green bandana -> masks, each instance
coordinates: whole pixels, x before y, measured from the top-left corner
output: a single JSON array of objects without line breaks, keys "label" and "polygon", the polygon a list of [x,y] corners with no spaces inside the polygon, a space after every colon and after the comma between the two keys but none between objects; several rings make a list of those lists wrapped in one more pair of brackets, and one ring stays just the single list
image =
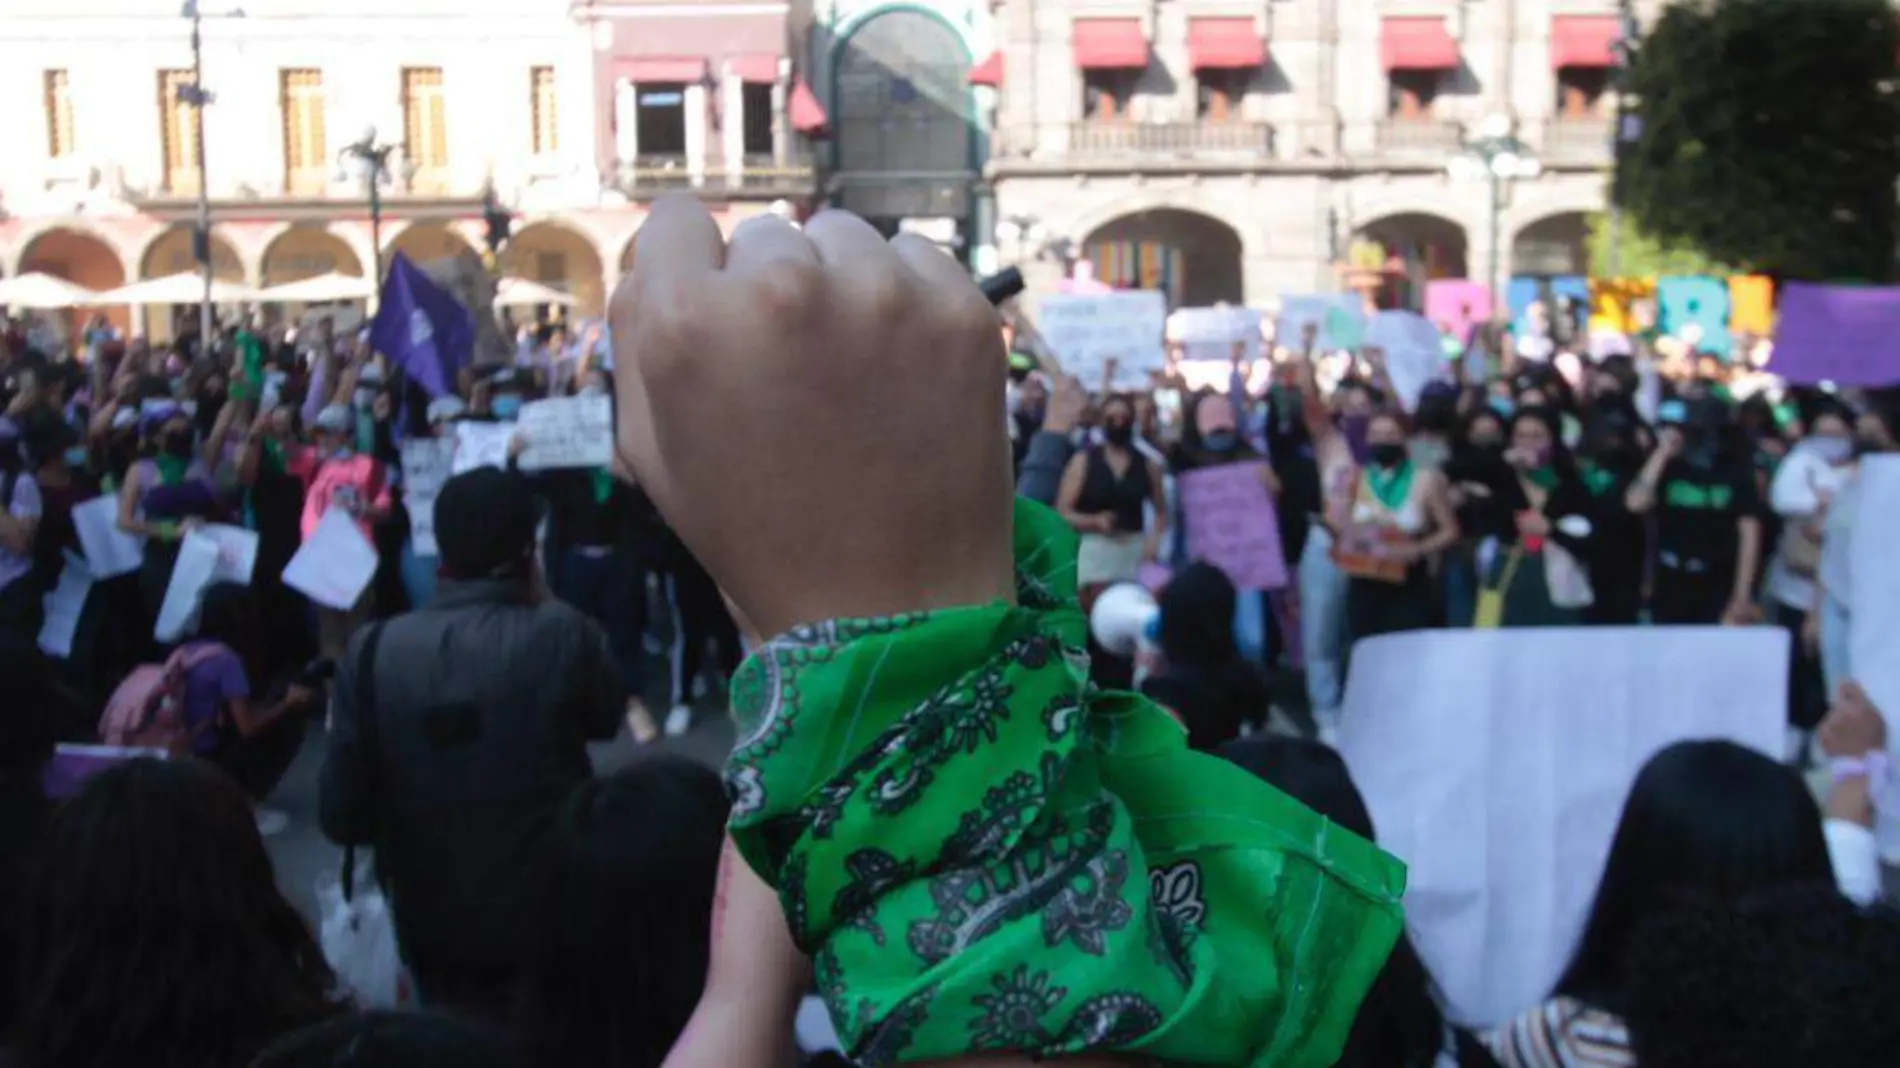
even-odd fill
[{"label": "green bandana", "polygon": [[1613,488],[1617,481],[1615,473],[1588,461],[1584,461],[1578,466],[1585,486],[1593,496],[1603,496]]},{"label": "green bandana", "polygon": [[178,457],[160,453],[152,458],[162,486],[173,486],[181,484],[188,473],[191,461],[189,457]]},{"label": "green bandana", "polygon": [[606,468],[599,468],[590,472],[593,498],[596,505],[605,505],[611,495],[614,482],[613,474]]},{"label": "green bandana", "polygon": [[1522,472],[1524,479],[1532,485],[1546,492],[1553,490],[1558,482],[1558,476],[1554,467],[1548,464]]},{"label": "green bandana", "polygon": [[275,439],[265,438],[262,442],[260,454],[260,464],[266,473],[277,475],[284,474],[288,469],[286,455],[282,444]]},{"label": "green bandana", "polygon": [[802,626],[767,644],[742,666],[731,687],[739,739],[725,772],[734,802],[729,832],[749,865],[777,890],[793,938],[813,958],[819,988],[851,1059],[868,1067],[1006,1051],[1044,1058],[1110,1050],[1170,1064],[1321,1068],[1336,1060],[1363,997],[1402,930],[1403,866],[1228,762],[1189,751],[1179,723],[1142,697],[1088,686],[1087,621],[1075,604],[1075,536],[1051,510],[1018,501],[1015,540],[1020,603]]},{"label": "green bandana", "polygon": [[1367,482],[1375,498],[1389,511],[1397,511],[1402,507],[1410,493],[1415,471],[1413,463],[1409,459],[1388,470],[1377,466],[1368,466],[1365,472]]}]

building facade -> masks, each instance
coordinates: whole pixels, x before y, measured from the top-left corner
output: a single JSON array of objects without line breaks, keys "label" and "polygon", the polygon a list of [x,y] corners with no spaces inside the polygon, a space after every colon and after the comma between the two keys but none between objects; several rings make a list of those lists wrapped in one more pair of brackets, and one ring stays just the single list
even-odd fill
[{"label": "building facade", "polygon": [[[999,83],[994,138],[985,173],[994,199],[999,259],[1024,264],[1044,291],[1070,262],[1087,259],[1103,281],[1164,289],[1179,304],[1266,303],[1278,294],[1364,288],[1387,305],[1417,305],[1424,282],[1436,278],[1536,275],[1584,274],[1585,217],[1604,208],[1615,110],[1609,81],[1618,24],[1616,0],[1000,0],[994,13],[999,49],[973,76]],[[1489,182],[1454,179],[1450,163],[1481,130],[1515,135],[1540,173],[1499,181],[1495,211]]]},{"label": "building facade", "polygon": [[[0,133],[14,149],[0,158],[0,272],[44,271],[98,290],[198,269],[192,236],[201,188],[211,201],[211,259],[218,277],[258,288],[334,272],[361,276],[394,250],[429,261],[484,249],[483,203],[489,192],[516,217],[498,269],[569,291],[581,315],[599,315],[650,199],[666,189],[697,190],[726,225],[763,210],[804,210],[818,191],[806,134],[822,131],[826,117],[792,61],[801,47],[791,4],[553,0],[251,0],[225,8],[203,0],[198,63],[211,103],[194,108],[193,24],[174,0],[12,0],[0,30]],[[353,142],[388,150],[372,218],[367,169],[346,149]],[[122,324],[163,334],[169,313],[108,309]]]}]

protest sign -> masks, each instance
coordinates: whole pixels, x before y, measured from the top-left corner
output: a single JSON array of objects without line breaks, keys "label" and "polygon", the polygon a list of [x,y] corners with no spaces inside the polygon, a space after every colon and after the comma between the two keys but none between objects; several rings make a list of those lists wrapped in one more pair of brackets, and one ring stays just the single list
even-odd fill
[{"label": "protest sign", "polygon": [[1774,329],[1775,304],[1773,279],[1765,276],[1737,275],[1727,279],[1730,298],[1730,327],[1733,332],[1752,334],[1762,338]]},{"label": "protest sign", "polygon": [[438,553],[433,524],[433,510],[436,497],[451,474],[457,443],[453,438],[425,438],[404,441],[402,448],[402,481],[404,506],[408,514],[414,552],[418,557],[435,557]]},{"label": "protest sign", "polygon": [[282,574],[284,584],[304,594],[318,605],[345,611],[354,607],[373,578],[377,567],[377,553],[344,509],[332,508],[325,512],[311,536],[305,540]]},{"label": "protest sign", "polygon": [[1288,295],[1282,298],[1280,315],[1276,325],[1276,345],[1297,352],[1302,347],[1305,329],[1310,325],[1317,329],[1316,347],[1323,352],[1356,349],[1360,345],[1364,327],[1363,300],[1356,294]]},{"label": "protest sign", "polygon": [[1402,406],[1408,412],[1416,409],[1419,397],[1428,381],[1441,377],[1445,363],[1442,339],[1437,326],[1414,311],[1379,311],[1372,317],[1365,334],[1365,345],[1382,349],[1387,376]]},{"label": "protest sign", "polygon": [[1731,346],[1729,327],[1730,296],[1727,284],[1715,279],[1706,277],[1677,276],[1660,278],[1657,289],[1658,324],[1665,334],[1674,337],[1695,336],[1684,332],[1691,329],[1697,334],[1696,348],[1726,356]]},{"label": "protest sign", "polygon": [[533,402],[523,406],[516,429],[526,442],[518,464],[524,471],[558,468],[603,468],[611,462],[613,455],[612,408],[609,400],[605,395],[562,397]]},{"label": "protest sign", "polygon": [[1190,558],[1207,561],[1221,568],[1240,591],[1280,589],[1288,582],[1276,515],[1264,482],[1265,461],[1250,461],[1198,469],[1178,475],[1176,480]]},{"label": "protest sign", "polygon": [[74,638],[94,579],[83,559],[67,551],[64,556],[65,563],[54,588],[43,597],[43,624],[37,639],[40,649],[49,656],[59,659],[70,658]]},{"label": "protest sign", "polygon": [[1590,329],[1594,332],[1629,335],[1643,328],[1636,313],[1637,303],[1653,299],[1656,284],[1650,279],[1624,279],[1591,278],[1588,284],[1590,307]]},{"label": "protest sign", "polygon": [[143,540],[122,530],[118,524],[120,499],[108,494],[74,506],[72,517],[77,537],[92,577],[96,580],[105,580],[138,570],[143,563]]},{"label": "protest sign", "polygon": [[252,579],[258,550],[259,538],[258,533],[239,527],[222,524],[210,524],[200,528],[193,534],[212,542],[217,546],[219,554],[218,564],[213,577],[213,582],[230,582],[248,586]]},{"label": "protest sign", "polygon": [[1424,315],[1432,322],[1450,333],[1462,343],[1470,336],[1472,328],[1489,320],[1492,314],[1493,302],[1489,287],[1482,283],[1466,279],[1434,279],[1426,282],[1424,296]]},{"label": "protest sign", "polygon": [[1783,289],[1773,352],[1768,369],[1790,383],[1813,385],[1825,381],[1841,386],[1877,387],[1900,383],[1900,287],[1862,287],[1789,282]]},{"label": "protest sign", "polygon": [[452,467],[452,474],[459,474],[485,466],[507,469],[510,444],[517,431],[515,423],[489,423],[464,421],[456,423],[456,446]]},{"label": "protest sign", "polygon": [[1234,344],[1243,345],[1242,358],[1251,362],[1262,355],[1261,314],[1257,309],[1233,306],[1178,309],[1167,318],[1167,339],[1182,346],[1184,359],[1215,361],[1231,364]]},{"label": "protest sign", "polygon": [[1619,813],[1638,769],[1657,750],[1684,739],[1727,738],[1779,759],[1783,751],[1789,636],[1774,627],[1582,627],[1419,631],[1355,642],[1338,745],[1374,819],[1380,846],[1408,863],[1406,914],[1416,946],[1443,991],[1452,1018],[1478,1026],[1494,1025],[1545,999],[1571,951],[1596,889]]},{"label": "protest sign", "polygon": [[[1900,454],[1864,456],[1852,490],[1854,514],[1847,569],[1852,584],[1847,647],[1847,675],[1860,684],[1872,702],[1893,723],[1900,708],[1900,552],[1894,551],[1893,532],[1900,523]],[[1884,857],[1900,859],[1900,820],[1884,807],[1876,827]],[[1900,730],[1888,730],[1889,751],[1900,760]]]},{"label": "protest sign", "polygon": [[220,565],[221,551],[217,541],[196,530],[186,533],[181,542],[154,628],[154,636],[161,643],[169,644],[178,642],[194,630],[203,593],[214,581]]},{"label": "protest sign", "polygon": [[[1090,388],[1101,388],[1105,385],[1130,388],[1148,385],[1148,375],[1165,367],[1163,344],[1167,311],[1164,296],[1157,291],[1142,291],[1054,294],[1044,297],[1039,307],[1039,333],[1062,363],[1063,370]],[[1104,384],[1105,367],[1109,360],[1116,361],[1116,382]]]}]

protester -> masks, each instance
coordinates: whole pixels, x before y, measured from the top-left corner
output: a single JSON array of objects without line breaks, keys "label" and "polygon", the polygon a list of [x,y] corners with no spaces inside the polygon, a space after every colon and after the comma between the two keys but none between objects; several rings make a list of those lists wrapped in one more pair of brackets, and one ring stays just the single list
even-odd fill
[{"label": "protester", "polygon": [[139,585],[144,611],[144,630],[148,631],[159,614],[184,533],[194,526],[220,517],[224,511],[207,466],[194,447],[194,426],[188,414],[177,405],[168,403],[139,419],[144,456],[126,470],[120,496],[118,525],[123,531],[146,539]]},{"label": "protester", "polygon": [[1443,621],[1443,599],[1430,574],[1430,558],[1456,542],[1459,532],[1447,485],[1439,473],[1420,469],[1407,456],[1407,432],[1400,416],[1382,411],[1366,423],[1367,464],[1358,474],[1336,522],[1348,546],[1369,546],[1378,561],[1391,565],[1391,573],[1350,572],[1345,602],[1347,632],[1353,642],[1382,634],[1433,627]]},{"label": "protester", "polygon": [[743,656],[740,635],[718,586],[683,541],[669,528],[664,532],[661,552],[675,615],[677,637],[672,652],[668,705],[670,709],[663,728],[669,738],[687,734],[693,723],[693,701],[707,693],[722,689],[733,676]]},{"label": "protester", "polygon": [[1593,503],[1562,437],[1557,416],[1547,407],[1519,407],[1510,420],[1510,446],[1502,456],[1511,471],[1510,480],[1497,487],[1493,502],[1512,518],[1509,525],[1479,550],[1490,549],[1482,583],[1494,600],[1498,616],[1483,623],[1494,626],[1575,626],[1594,597],[1586,562],[1590,557]]},{"label": "protester", "polygon": [[1791,758],[1799,758],[1806,748],[1807,737],[1824,715],[1828,698],[1817,650],[1803,640],[1808,615],[1817,601],[1815,582],[1824,548],[1826,510],[1851,476],[1856,450],[1851,414],[1831,405],[1817,412],[1807,423],[1808,435],[1776,467],[1769,498],[1774,513],[1781,518],[1781,534],[1769,568],[1766,586],[1775,621],[1791,635],[1788,716]]},{"label": "protester", "polygon": [[1103,440],[1069,460],[1056,501],[1056,508],[1082,536],[1077,576],[1086,606],[1106,585],[1134,579],[1141,564],[1157,562],[1168,518],[1161,466],[1135,451],[1134,407],[1129,397],[1113,394],[1102,404],[1101,421]]},{"label": "protester", "polygon": [[0,628],[22,636],[38,634],[43,586],[33,581],[37,534],[43,509],[40,488],[28,463],[18,424],[13,418],[0,417],[0,501],[5,503],[0,508]]},{"label": "protester", "polygon": [[[352,439],[354,418],[350,409],[334,404],[321,410],[315,423],[315,448],[304,455],[298,472],[308,481],[301,522],[303,539],[312,538],[325,514],[335,508],[347,514],[368,543],[376,544],[375,523],[387,514],[393,501],[384,463],[359,449]],[[339,658],[349,635],[367,619],[375,600],[367,589],[357,605],[347,611],[318,605],[319,646],[324,657]]]},{"label": "protester", "polygon": [[254,799],[261,801],[274,788],[301,748],[308,716],[323,706],[316,691],[304,681],[286,682],[273,696],[262,650],[264,634],[252,591],[232,583],[219,583],[207,589],[202,597],[196,636],[180,645],[182,649],[198,655],[185,675],[186,720],[197,733],[196,753],[222,768]]},{"label": "protester", "polygon": [[1268,713],[1267,687],[1258,667],[1243,658],[1235,640],[1236,592],[1232,583],[1220,569],[1206,563],[1194,563],[1174,575],[1161,593],[1158,640],[1163,666],[1142,683],[1142,692],[1181,719],[1187,729],[1189,747],[1210,752],[1248,730],[1265,727]]},{"label": "protester", "polygon": [[618,666],[604,633],[581,613],[540,593],[535,564],[536,506],[521,476],[483,467],[448,480],[435,504],[434,519],[445,579],[430,605],[358,634],[338,666],[320,797],[322,829],[338,845],[374,845],[378,879],[390,890],[398,938],[424,1003],[504,1016],[522,967],[530,890],[554,815],[567,794],[592,773],[585,743],[614,736],[626,703]]},{"label": "protester", "polygon": [[1657,624],[1742,624],[1757,616],[1752,589],[1761,555],[1760,495],[1751,470],[1726,441],[1721,402],[1709,397],[1665,414],[1656,449],[1624,497],[1629,512],[1639,515],[1656,515],[1656,563],[1650,615]]}]

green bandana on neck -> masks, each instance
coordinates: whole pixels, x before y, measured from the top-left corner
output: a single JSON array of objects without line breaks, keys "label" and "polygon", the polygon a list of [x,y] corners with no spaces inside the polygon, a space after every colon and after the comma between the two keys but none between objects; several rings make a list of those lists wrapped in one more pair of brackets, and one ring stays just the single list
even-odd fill
[{"label": "green bandana on neck", "polygon": [[1611,490],[1617,481],[1615,473],[1586,460],[1580,466],[1580,471],[1585,486],[1593,496],[1603,496]]},{"label": "green bandana on neck", "polygon": [[1549,492],[1557,486],[1558,476],[1555,468],[1547,463],[1538,467],[1523,472],[1522,477],[1532,485],[1544,491]]},{"label": "green bandana on neck", "polygon": [[592,489],[594,502],[598,505],[605,505],[611,495],[614,479],[610,471],[603,467],[590,472]]},{"label": "green bandana on neck", "polygon": [[269,474],[280,475],[287,471],[287,461],[283,445],[274,439],[266,438],[262,443],[260,458],[263,469]]},{"label": "green bandana on neck", "polygon": [[1366,479],[1375,498],[1389,511],[1396,511],[1402,507],[1410,493],[1415,471],[1412,463],[1409,459],[1390,469],[1373,466],[1366,469]]},{"label": "green bandana on neck", "polygon": [[174,486],[183,482],[188,472],[191,462],[189,457],[178,457],[160,453],[152,458],[160,480],[160,484],[166,486]]}]

